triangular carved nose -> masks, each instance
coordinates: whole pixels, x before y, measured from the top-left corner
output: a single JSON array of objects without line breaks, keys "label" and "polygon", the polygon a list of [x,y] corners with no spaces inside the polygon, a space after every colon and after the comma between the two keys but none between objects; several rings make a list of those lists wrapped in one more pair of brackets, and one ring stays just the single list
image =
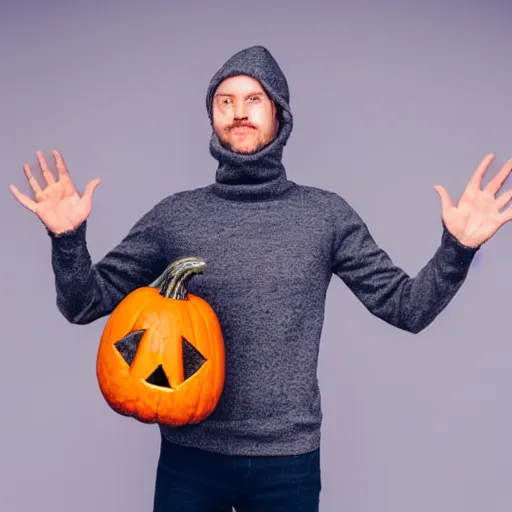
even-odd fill
[{"label": "triangular carved nose", "polygon": [[146,380],[149,384],[161,387],[167,388],[171,387],[161,364],[155,370]]}]

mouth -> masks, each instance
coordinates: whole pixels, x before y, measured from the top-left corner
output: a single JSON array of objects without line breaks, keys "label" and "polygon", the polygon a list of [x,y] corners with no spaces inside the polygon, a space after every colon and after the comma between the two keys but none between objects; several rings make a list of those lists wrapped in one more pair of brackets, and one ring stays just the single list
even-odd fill
[{"label": "mouth", "polygon": [[251,127],[234,127],[236,128],[232,128],[231,131],[235,136],[243,136],[252,133],[252,131],[255,129]]}]

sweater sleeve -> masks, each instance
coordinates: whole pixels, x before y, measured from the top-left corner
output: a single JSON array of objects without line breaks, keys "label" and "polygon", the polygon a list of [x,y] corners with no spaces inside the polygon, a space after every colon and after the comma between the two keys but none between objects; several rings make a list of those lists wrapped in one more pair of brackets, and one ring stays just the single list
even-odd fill
[{"label": "sweater sleeve", "polygon": [[125,296],[136,288],[150,284],[164,269],[166,264],[165,255],[160,243],[157,230],[158,204],[138,220],[121,242],[96,263],[92,263],[86,240],[86,220],[74,230],[56,235],[48,231],[51,241],[51,261],[55,279],[57,308],[69,322],[77,324],[86,324],[111,313],[118,304]]},{"label": "sweater sleeve", "polygon": [[334,240],[332,256],[333,272],[341,279],[372,314],[390,324],[411,333],[417,333],[424,329],[436,318],[452,299],[463,283],[475,254],[478,249],[464,246],[448,231],[444,225],[440,244],[433,256],[415,277],[411,277],[404,271],[395,265],[387,253],[377,245],[366,225],[352,207],[342,200],[335,209],[336,216]]}]

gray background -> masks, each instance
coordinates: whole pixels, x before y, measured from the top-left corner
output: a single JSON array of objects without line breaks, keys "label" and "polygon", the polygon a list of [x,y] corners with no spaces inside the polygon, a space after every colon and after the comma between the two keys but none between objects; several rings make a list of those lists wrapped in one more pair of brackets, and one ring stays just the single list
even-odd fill
[{"label": "gray background", "polygon": [[[310,2],[160,1],[2,1],[0,15],[0,104],[2,263],[0,268],[4,300],[0,313],[3,335],[1,344],[0,511],[138,512],[151,510],[158,441],[157,429],[113,414],[100,395],[95,378],[96,349],[105,320],[81,327],[68,324],[56,310],[48,238],[37,218],[18,204],[7,189],[11,182],[27,190],[21,164],[35,162],[35,149],[61,149],[80,190],[92,178],[101,177],[89,223],[88,242],[94,261],[112,247],[144,212],[166,194],[212,182],[216,165],[208,153],[209,128],[204,105],[205,88],[213,72],[237,49],[263,43],[274,53],[289,80],[296,126],[284,156],[289,175],[295,181],[336,191],[350,201],[366,221],[379,244],[406,270],[414,275],[435,252],[441,236],[439,199],[432,186],[439,181],[456,200],[482,156],[489,150],[496,153],[492,176],[512,154],[511,6],[505,0],[484,2],[422,1]],[[512,507],[512,473],[510,391],[512,387],[509,274],[512,226],[505,226],[479,254],[461,291],[433,325],[417,336],[402,333],[371,316],[337,278],[329,292],[319,370],[324,408],[321,511],[353,512],[509,512]]]}]

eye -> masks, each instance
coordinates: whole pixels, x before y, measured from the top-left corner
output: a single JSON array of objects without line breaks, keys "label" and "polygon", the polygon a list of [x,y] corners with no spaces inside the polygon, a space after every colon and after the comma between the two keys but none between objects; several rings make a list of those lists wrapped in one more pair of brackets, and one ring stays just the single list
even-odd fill
[{"label": "eye", "polygon": [[121,339],[114,344],[115,347],[123,358],[126,363],[130,366],[132,364],[139,345],[145,330],[139,330],[131,332]]},{"label": "eye", "polygon": [[197,372],[203,365],[206,361],[205,357],[189,342],[182,336],[183,363],[184,367],[184,376],[185,380],[189,378]]}]

